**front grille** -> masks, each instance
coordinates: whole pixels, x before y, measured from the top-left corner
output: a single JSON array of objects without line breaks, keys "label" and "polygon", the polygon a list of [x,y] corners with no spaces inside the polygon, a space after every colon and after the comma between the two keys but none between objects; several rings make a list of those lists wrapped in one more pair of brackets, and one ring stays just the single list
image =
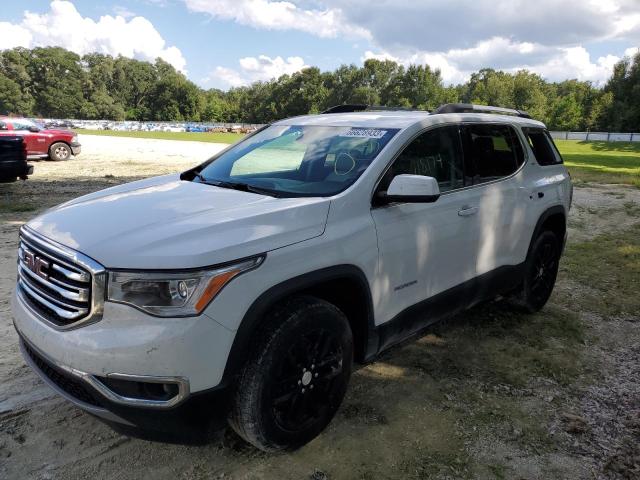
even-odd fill
[{"label": "front grille", "polygon": [[22,234],[18,254],[18,283],[21,291],[35,310],[48,321],[59,327],[67,327],[84,319],[91,314],[92,306],[92,274],[69,258],[63,258],[50,249],[30,237]]},{"label": "front grille", "polygon": [[73,398],[90,405],[98,407],[102,406],[93,393],[87,388],[82,380],[75,378],[71,375],[53,366],[30,347],[27,343],[23,341],[24,349],[30,358],[41,372],[58,387]]}]

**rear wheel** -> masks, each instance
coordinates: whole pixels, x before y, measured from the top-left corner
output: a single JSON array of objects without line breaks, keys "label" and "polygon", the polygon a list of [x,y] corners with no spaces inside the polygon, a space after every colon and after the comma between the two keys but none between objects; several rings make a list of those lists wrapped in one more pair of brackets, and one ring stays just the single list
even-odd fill
[{"label": "rear wheel", "polygon": [[527,311],[532,313],[540,310],[547,302],[553,290],[557,276],[561,251],[560,242],[557,236],[552,231],[544,231],[537,237],[532,246],[525,265],[525,273],[522,287],[516,298],[517,303]]},{"label": "rear wheel", "polygon": [[352,333],[347,319],[343,313],[332,304],[313,297],[298,297],[289,301],[270,315],[263,330],[241,375],[230,421],[231,426],[244,440],[265,451],[292,450],[301,447],[319,434],[330,422],[344,398],[352,368],[353,356]]},{"label": "rear wheel", "polygon": [[49,149],[49,158],[54,161],[61,161],[68,160],[71,155],[71,151],[70,147],[66,144],[62,142],[58,142],[51,145]]}]

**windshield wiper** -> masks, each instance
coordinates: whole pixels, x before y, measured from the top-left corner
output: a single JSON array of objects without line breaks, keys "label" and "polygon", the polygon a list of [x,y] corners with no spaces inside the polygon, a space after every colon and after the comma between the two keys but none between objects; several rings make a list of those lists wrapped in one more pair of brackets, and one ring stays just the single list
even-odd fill
[{"label": "windshield wiper", "polygon": [[209,180],[205,178],[200,174],[196,174],[196,176],[200,181],[202,183],[222,188],[226,188],[269,196],[279,198],[286,197],[282,193],[276,190],[254,186],[243,182],[234,182],[219,180]]}]

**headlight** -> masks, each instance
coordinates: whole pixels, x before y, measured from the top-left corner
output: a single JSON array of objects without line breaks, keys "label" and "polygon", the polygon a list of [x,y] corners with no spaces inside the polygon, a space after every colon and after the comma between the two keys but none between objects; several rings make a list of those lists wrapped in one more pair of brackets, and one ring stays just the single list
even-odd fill
[{"label": "headlight", "polygon": [[72,143],[77,143],[78,141],[78,136],[76,135],[75,134],[72,138]]},{"label": "headlight", "polygon": [[222,289],[228,283],[239,274],[257,267],[262,263],[264,257],[256,257],[236,263],[215,269],[171,273],[159,272],[145,272],[113,271],[109,272],[107,299],[114,302],[131,305],[153,315],[165,317],[179,317],[199,315]]}]

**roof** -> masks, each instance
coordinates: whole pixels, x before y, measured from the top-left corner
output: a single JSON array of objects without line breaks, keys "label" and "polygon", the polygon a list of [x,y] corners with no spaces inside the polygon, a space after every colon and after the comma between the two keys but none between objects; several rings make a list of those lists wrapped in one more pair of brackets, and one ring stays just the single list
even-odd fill
[{"label": "roof", "polygon": [[497,122],[514,124],[525,126],[545,127],[543,123],[535,120],[509,115],[503,115],[480,113],[431,114],[426,111],[371,111],[329,114],[308,115],[289,118],[273,123],[276,125],[343,126],[367,128],[375,128],[379,127],[404,129],[419,123],[424,125],[444,123],[477,122]]}]

